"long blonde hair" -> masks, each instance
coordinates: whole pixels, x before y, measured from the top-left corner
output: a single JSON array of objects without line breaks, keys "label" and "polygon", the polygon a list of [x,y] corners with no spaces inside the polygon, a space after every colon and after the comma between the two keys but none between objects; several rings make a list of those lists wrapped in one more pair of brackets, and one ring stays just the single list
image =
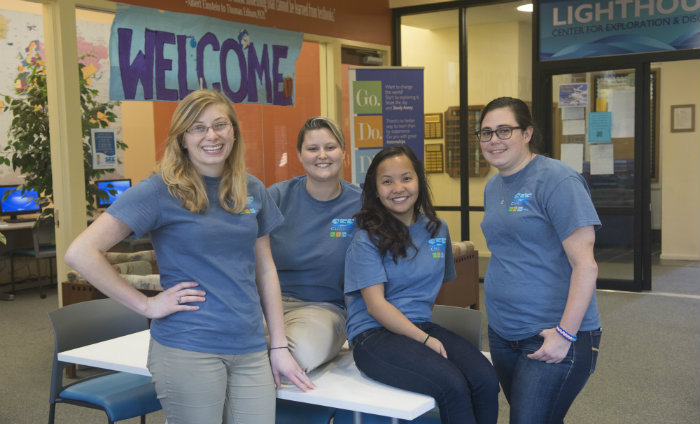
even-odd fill
[{"label": "long blonde hair", "polygon": [[171,122],[163,157],[156,168],[161,175],[171,195],[179,199],[183,207],[193,213],[200,213],[207,209],[209,201],[202,177],[190,159],[184,147],[184,135],[187,129],[191,127],[204,109],[211,105],[222,105],[226,109],[226,113],[232,124],[234,132],[234,144],[231,152],[225,162],[220,182],[218,196],[221,207],[227,211],[236,214],[244,210],[247,202],[247,180],[244,156],[244,146],[237,116],[229,100],[222,94],[214,90],[202,89],[191,92],[179,103],[174,112]]}]

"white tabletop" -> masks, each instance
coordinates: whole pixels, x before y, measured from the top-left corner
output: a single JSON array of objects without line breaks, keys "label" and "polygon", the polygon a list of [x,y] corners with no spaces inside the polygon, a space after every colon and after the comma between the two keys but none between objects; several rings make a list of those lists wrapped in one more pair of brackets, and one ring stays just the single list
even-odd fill
[{"label": "white tabletop", "polygon": [[407,391],[379,383],[361,374],[355,365],[351,351],[343,348],[338,356],[328,363],[311,372],[309,376],[315,384],[316,389],[304,392],[292,385],[284,385],[277,393],[277,398],[325,406],[410,420],[419,416],[435,407],[435,400],[429,396]]},{"label": "white tabletop", "polygon": [[139,332],[94,344],[58,353],[57,357],[59,361],[136,374],[147,376],[151,376],[147,366],[147,360],[150,337],[150,330]]},{"label": "white tabletop", "polygon": [[[314,390],[303,392],[292,385],[285,385],[277,391],[277,397],[282,399],[398,418],[412,420],[435,407],[435,402],[432,397],[399,389],[376,382],[362,375],[356,367],[350,351],[344,348],[335,359],[308,374],[316,386]],[[150,337],[149,330],[140,332],[71,350],[58,353],[58,360],[60,361],[143,375],[150,376],[146,365]]]}]

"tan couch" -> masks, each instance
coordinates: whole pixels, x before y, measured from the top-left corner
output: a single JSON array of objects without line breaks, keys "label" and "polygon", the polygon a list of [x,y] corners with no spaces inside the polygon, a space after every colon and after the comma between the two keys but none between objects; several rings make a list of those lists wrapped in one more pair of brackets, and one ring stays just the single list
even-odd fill
[{"label": "tan couch", "polygon": [[[144,293],[150,296],[162,291],[155,254],[153,250],[124,253],[120,252],[105,252],[105,257],[127,282]],[[67,275],[68,280],[61,284],[64,306],[88,300],[103,298],[106,297],[78,273],[70,270]]]}]

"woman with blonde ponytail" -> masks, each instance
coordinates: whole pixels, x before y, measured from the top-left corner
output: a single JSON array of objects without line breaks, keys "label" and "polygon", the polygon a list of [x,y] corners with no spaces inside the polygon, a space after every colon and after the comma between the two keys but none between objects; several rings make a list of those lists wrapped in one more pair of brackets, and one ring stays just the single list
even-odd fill
[{"label": "woman with blonde ponytail", "polygon": [[[168,423],[274,423],[276,391],[282,374],[304,391],[314,386],[288,352],[283,322],[279,282],[270,251],[269,234],[284,219],[259,180],[245,171],[244,146],[236,113],[225,96],[213,90],[196,90],[181,101],[173,114],[164,155],[154,174],[125,192],[89,227],[72,242],[65,256],[66,263],[84,276],[102,292],[152,320],[148,365]],[[164,292],[149,298],[132,287],[107,263],[103,253],[130,234],[140,236],[149,232],[155,249]],[[263,314],[268,326],[271,343],[269,353],[263,322]]]}]

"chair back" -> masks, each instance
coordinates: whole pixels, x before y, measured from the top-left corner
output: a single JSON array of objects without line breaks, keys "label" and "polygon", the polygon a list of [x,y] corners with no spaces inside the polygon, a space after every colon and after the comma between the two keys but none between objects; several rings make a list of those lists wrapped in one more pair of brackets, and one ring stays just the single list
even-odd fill
[{"label": "chair back", "polygon": [[34,253],[37,258],[48,257],[55,257],[56,253],[55,242],[55,226],[51,223],[37,223],[32,232]]},{"label": "chair back", "polygon": [[478,310],[454,306],[438,305],[434,305],[432,313],[433,313],[431,321],[445,328],[466,339],[481,351],[482,348],[482,313]]},{"label": "chair back", "polygon": [[73,304],[48,313],[54,335],[55,349],[53,360],[50,397],[52,404],[63,387],[62,378],[64,368],[70,364],[58,361],[57,356],[58,352],[64,351],[126,335],[145,330],[149,328],[148,319],[110,298],[106,298]]}]

